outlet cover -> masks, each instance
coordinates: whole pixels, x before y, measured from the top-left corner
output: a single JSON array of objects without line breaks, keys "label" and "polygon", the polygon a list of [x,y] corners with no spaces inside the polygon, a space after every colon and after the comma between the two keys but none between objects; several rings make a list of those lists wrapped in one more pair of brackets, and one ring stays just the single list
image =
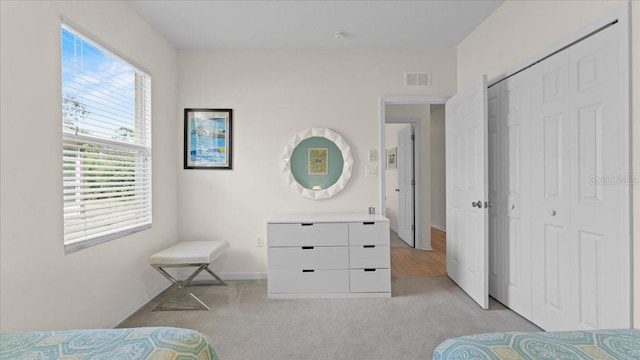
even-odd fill
[{"label": "outlet cover", "polygon": [[376,165],[367,165],[366,168],[366,177],[377,177],[378,175],[378,166]]}]

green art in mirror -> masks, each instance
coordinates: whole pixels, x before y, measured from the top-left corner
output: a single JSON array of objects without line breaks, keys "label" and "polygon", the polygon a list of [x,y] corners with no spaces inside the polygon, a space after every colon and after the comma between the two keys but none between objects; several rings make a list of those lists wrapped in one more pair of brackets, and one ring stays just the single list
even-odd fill
[{"label": "green art in mirror", "polygon": [[341,135],[327,128],[307,128],[294,135],[286,144],[282,157],[282,170],[289,186],[305,198],[316,200],[331,198],[343,190],[351,178],[354,161],[351,149]]},{"label": "green art in mirror", "polygon": [[334,142],[324,137],[314,136],[303,140],[295,147],[290,159],[290,169],[293,176],[298,183],[303,187],[307,189],[316,190],[326,189],[335,184],[342,174],[344,164],[344,160],[341,151]]}]

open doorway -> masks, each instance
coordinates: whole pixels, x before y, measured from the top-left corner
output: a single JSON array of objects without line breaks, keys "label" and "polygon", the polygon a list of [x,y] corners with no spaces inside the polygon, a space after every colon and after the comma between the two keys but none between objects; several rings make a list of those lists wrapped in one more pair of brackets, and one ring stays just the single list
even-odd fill
[{"label": "open doorway", "polygon": [[392,277],[411,276],[446,276],[446,228],[444,128],[444,98],[424,97],[414,98],[382,98],[381,109],[381,162],[380,168],[385,170],[380,178],[381,186],[381,210],[390,220],[391,236],[391,259]]},{"label": "open doorway", "polygon": [[[415,178],[414,174],[417,167],[414,160],[415,156],[415,128],[420,126],[421,118],[388,117],[385,124],[387,165],[384,174],[386,178],[386,207],[384,213],[390,220],[392,246],[399,240],[406,246],[415,248],[415,191]],[[391,114],[396,110],[408,106],[402,105],[389,105],[387,109],[387,114]],[[409,105],[413,107],[424,108],[429,105]]]}]

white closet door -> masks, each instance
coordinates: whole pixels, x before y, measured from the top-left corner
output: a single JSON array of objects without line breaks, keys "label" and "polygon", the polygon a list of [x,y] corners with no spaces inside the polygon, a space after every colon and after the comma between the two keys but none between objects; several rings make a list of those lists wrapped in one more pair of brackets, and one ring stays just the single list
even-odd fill
[{"label": "white closet door", "polygon": [[531,171],[530,156],[531,152],[530,137],[531,117],[530,113],[531,97],[530,71],[523,71],[503,81],[501,88],[501,113],[500,117],[503,160],[502,164],[504,205],[503,230],[504,234],[503,253],[507,260],[504,264],[504,303],[509,307],[526,318],[531,319],[531,268],[530,187]]},{"label": "white closet door", "polygon": [[501,103],[501,91],[502,83],[498,83],[488,89],[488,168],[489,190],[488,194],[489,200],[492,205],[489,209],[489,294],[497,300],[503,303],[507,303],[504,294],[504,262],[503,247],[502,243],[505,237],[502,225],[502,214],[505,210],[503,190],[502,170],[503,166],[502,164],[503,158],[500,122]]},{"label": "white closet door", "polygon": [[547,331],[557,330],[626,327],[630,326],[629,212],[628,184],[608,183],[606,179],[629,175],[628,158],[628,126],[620,115],[620,88],[617,26],[612,26],[541,62],[532,69],[534,76],[534,113],[532,140],[541,148],[532,150],[534,174],[539,174],[533,184],[532,231],[533,321]]},{"label": "white closet door", "polygon": [[487,140],[487,95],[486,74],[484,76],[448,100],[445,106],[446,126],[446,181],[447,213],[447,274],[484,309],[488,309],[488,213],[484,203],[488,201]]},{"label": "white closet door", "polygon": [[568,49],[545,60],[533,68],[534,78],[534,93],[540,94],[534,98],[534,114],[532,133],[533,141],[539,148],[532,154],[534,172],[538,173],[533,185],[532,227],[533,321],[546,330],[557,330],[569,328],[576,322],[578,298],[576,253],[578,249],[571,236],[569,195],[571,184],[570,142],[569,79]]},{"label": "white closet door", "polygon": [[575,245],[579,277],[575,279],[578,287],[577,321],[580,328],[596,328],[629,327],[630,321],[629,214],[629,183],[626,179],[629,174],[628,124],[621,117],[621,92],[618,26],[614,25],[577,44],[570,48],[569,61],[571,146],[573,146],[570,161],[572,167],[570,192],[572,241]]}]

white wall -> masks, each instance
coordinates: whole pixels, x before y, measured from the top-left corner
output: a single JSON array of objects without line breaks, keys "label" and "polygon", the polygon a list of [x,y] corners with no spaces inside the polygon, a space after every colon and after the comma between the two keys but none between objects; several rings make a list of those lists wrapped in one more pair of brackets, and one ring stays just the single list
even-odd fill
[{"label": "white wall", "polygon": [[[458,89],[462,88],[483,73],[488,74],[488,79],[494,79],[555,44],[571,36],[585,26],[621,6],[626,6],[628,1],[561,1],[507,1],[502,5],[470,34],[457,48],[458,54]],[[638,94],[640,87],[640,54],[638,49],[640,42],[640,1],[631,1],[633,30],[631,39],[633,56],[632,61],[633,85],[634,92],[632,96],[633,116],[633,155],[640,154],[640,98]],[[640,231],[635,230],[634,235],[634,305],[635,327],[640,327],[640,310],[637,305],[640,304]],[[634,229],[640,229],[640,186],[634,185]],[[640,176],[640,156],[633,156],[633,174]]]},{"label": "white wall", "polygon": [[[385,173],[386,179],[385,183],[386,203],[388,211],[385,216],[390,219],[390,229],[398,234],[398,193],[394,190],[398,188],[398,172],[397,167],[394,169],[386,169]],[[397,146],[398,142],[398,132],[405,127],[409,125],[406,124],[385,124],[385,137],[386,149],[390,150]]]},{"label": "white wall", "polygon": [[[178,52],[178,107],[218,107],[234,109],[233,166],[232,171],[180,170],[178,176],[178,226],[180,239],[227,239],[231,246],[227,257],[213,267],[227,276],[265,276],[267,264],[266,248],[256,248],[256,236],[266,236],[266,221],[272,215],[286,213],[364,211],[379,203],[379,180],[375,177],[364,177],[369,150],[378,149],[379,97],[385,95],[452,95],[455,91],[456,57],[454,49],[433,50],[415,49],[316,49],[296,50],[286,49],[240,50],[227,49],[223,50],[187,50]],[[317,201],[304,199],[288,187],[282,173],[281,156],[287,141],[297,132],[310,126],[327,127],[339,132],[352,148],[355,162],[352,179],[343,191],[333,198]],[[431,71],[433,83],[430,89],[404,87],[403,73],[409,71]],[[180,143],[174,150],[182,152],[182,132],[175,134]]]},{"label": "white wall", "polygon": [[[0,78],[0,224],[0,331],[109,327],[114,325],[147,301],[168,283],[148,265],[147,259],[150,254],[176,241],[177,231],[176,214],[176,135],[180,121],[176,117],[176,51],[132,11],[127,3],[118,1],[67,2],[37,1],[32,2],[0,1]],[[61,132],[61,53],[60,33],[61,15],[71,20],[150,71],[153,77],[153,229],[64,256],[63,243]]]},{"label": "white wall", "polygon": [[458,90],[462,88],[483,74],[487,74],[490,81],[503,74],[560,41],[571,36],[581,28],[592,22],[625,3],[625,1],[601,0],[568,1],[564,0],[527,0],[519,1],[507,0],[457,46],[458,71],[457,78]]},{"label": "white wall", "polygon": [[431,226],[442,230],[446,230],[446,185],[445,140],[445,110],[444,106],[438,106],[434,108],[431,104],[431,113],[430,117],[431,125],[430,149],[431,169]]}]

